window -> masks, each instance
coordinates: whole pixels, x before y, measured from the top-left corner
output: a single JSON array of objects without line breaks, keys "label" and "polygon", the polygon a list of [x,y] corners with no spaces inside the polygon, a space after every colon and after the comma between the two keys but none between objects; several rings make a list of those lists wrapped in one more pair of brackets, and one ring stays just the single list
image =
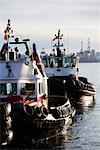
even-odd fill
[{"label": "window", "polygon": [[6,88],[6,84],[0,84],[0,95],[7,95]]},{"label": "window", "polygon": [[8,95],[12,94],[16,95],[17,93],[17,83],[4,83],[0,84],[0,95]]},{"label": "window", "polygon": [[49,64],[52,69],[53,66],[53,58],[51,56],[49,59]]},{"label": "window", "polygon": [[41,58],[43,63],[45,67],[48,67],[48,61],[47,57],[43,57]]},{"label": "window", "polygon": [[35,93],[35,84],[31,83],[21,83],[20,86],[20,94],[22,95],[26,95],[30,94],[34,95]]}]

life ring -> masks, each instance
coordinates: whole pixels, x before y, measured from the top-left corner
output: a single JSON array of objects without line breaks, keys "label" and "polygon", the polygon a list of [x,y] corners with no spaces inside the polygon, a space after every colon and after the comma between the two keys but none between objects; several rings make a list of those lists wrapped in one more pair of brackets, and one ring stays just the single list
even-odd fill
[{"label": "life ring", "polygon": [[41,111],[41,107],[35,106],[34,109],[36,116],[40,118],[42,115]]},{"label": "life ring", "polygon": [[28,105],[24,105],[24,112],[29,116],[33,116],[34,112],[33,108],[32,107]]},{"label": "life ring", "polygon": [[47,117],[48,115],[48,111],[46,107],[44,106],[41,107],[41,112],[43,117]]}]

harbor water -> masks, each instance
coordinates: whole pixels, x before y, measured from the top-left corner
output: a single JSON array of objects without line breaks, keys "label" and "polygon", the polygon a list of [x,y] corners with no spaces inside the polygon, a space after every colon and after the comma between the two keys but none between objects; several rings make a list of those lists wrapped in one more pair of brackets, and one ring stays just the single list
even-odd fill
[{"label": "harbor water", "polygon": [[[91,107],[84,107],[78,108],[72,124],[65,135],[64,133],[64,136],[58,136],[54,138],[51,138],[51,140],[47,141],[42,140],[44,141],[42,142],[37,140],[37,145],[35,142],[35,147],[33,143],[30,147],[32,148],[25,147],[25,146],[22,148],[21,149],[33,149],[56,150],[56,149],[59,150],[100,150],[100,63],[80,63],[79,66],[80,70],[79,71],[81,76],[88,78],[88,81],[94,84],[96,88],[95,102],[97,102]],[[16,147],[13,147],[13,149],[20,149],[17,145]],[[11,150],[11,147],[10,148]]]},{"label": "harbor water", "polygon": [[77,114],[76,115],[73,123],[72,126],[68,132],[68,136],[62,145],[56,146],[53,148],[56,149],[75,150],[100,150],[100,63],[80,63],[79,67],[80,69],[80,76],[87,77],[89,81],[90,82],[94,84],[96,88],[96,94],[95,98],[96,102],[92,107],[86,107],[80,108]]}]

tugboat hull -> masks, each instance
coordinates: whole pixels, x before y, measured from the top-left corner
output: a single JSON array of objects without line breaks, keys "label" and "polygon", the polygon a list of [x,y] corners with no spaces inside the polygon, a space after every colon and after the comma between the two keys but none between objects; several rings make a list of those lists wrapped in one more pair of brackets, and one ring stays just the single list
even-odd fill
[{"label": "tugboat hull", "polygon": [[74,104],[81,100],[81,101],[85,99],[85,101],[88,101],[86,105],[90,103],[92,102],[90,101],[94,102],[94,98],[96,91],[94,85],[88,82],[86,78],[82,77],[79,77],[77,80],[75,76],[73,78],[73,76],[71,77],[53,77],[48,79],[49,95],[49,96],[52,95],[57,95],[67,97],[69,98],[71,103]]}]

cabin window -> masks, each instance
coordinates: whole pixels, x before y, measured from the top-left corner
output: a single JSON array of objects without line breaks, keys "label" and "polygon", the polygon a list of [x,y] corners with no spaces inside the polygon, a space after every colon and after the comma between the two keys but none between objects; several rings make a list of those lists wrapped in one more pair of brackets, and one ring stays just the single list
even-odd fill
[{"label": "cabin window", "polygon": [[58,60],[58,67],[62,67],[63,66],[63,62],[61,57],[59,57]]},{"label": "cabin window", "polygon": [[56,67],[58,67],[58,57],[56,57],[54,58],[55,66]]},{"label": "cabin window", "polygon": [[62,60],[64,61],[63,64],[64,62],[64,67],[69,67],[70,65],[70,58],[67,57],[66,59],[66,57]]},{"label": "cabin window", "polygon": [[65,57],[64,66],[67,67],[71,67],[71,59],[72,58],[68,57],[66,59]]},{"label": "cabin window", "polygon": [[8,95],[12,94],[16,95],[17,93],[17,83],[4,83],[0,84],[0,95]]},{"label": "cabin window", "polygon": [[75,67],[76,63],[76,57],[73,57],[71,61],[72,65],[72,67]]},{"label": "cabin window", "polygon": [[47,57],[42,57],[42,61],[45,67],[48,67],[48,61]]},{"label": "cabin window", "polygon": [[35,84],[31,83],[21,83],[20,86],[20,94],[23,95],[28,95],[29,94],[34,95],[35,93]]},{"label": "cabin window", "polygon": [[60,57],[55,57],[54,60],[54,67],[62,67],[63,65],[63,59]]},{"label": "cabin window", "polygon": [[0,84],[0,95],[7,95],[6,88],[6,84]]},{"label": "cabin window", "polygon": [[53,58],[51,56],[49,59],[49,64],[52,69],[53,66]]}]

